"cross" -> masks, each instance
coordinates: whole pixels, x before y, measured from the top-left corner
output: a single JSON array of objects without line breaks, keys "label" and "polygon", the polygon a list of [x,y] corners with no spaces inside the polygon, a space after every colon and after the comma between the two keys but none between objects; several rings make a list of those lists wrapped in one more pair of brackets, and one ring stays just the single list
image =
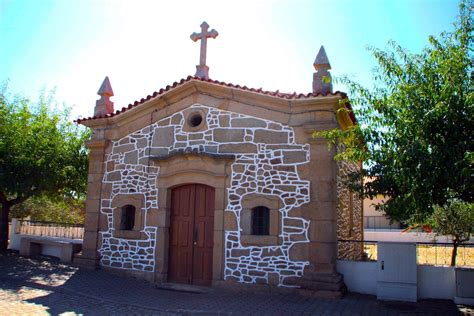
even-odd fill
[{"label": "cross", "polygon": [[207,38],[215,38],[218,36],[218,32],[213,29],[208,32],[209,26],[205,21],[200,25],[201,29],[201,33],[195,33],[195,32],[191,34],[190,38],[195,42],[200,39],[201,40],[200,55],[200,64],[196,66],[196,76],[205,79],[209,79],[209,68],[206,64]]}]

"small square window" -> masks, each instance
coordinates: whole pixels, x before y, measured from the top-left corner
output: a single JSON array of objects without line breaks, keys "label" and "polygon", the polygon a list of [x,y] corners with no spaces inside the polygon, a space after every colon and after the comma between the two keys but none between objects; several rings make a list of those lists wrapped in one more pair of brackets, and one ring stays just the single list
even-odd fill
[{"label": "small square window", "polygon": [[270,225],[269,218],[270,212],[269,208],[262,206],[258,206],[252,209],[252,235],[269,235],[269,229]]},{"label": "small square window", "polygon": [[121,218],[120,226],[120,230],[133,230],[133,229],[135,225],[135,207],[131,205],[126,205],[122,207]]}]

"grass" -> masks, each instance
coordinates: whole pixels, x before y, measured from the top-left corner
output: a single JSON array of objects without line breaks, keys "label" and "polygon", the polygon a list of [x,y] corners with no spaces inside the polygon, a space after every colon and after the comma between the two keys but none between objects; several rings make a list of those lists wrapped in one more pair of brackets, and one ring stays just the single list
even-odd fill
[{"label": "grass", "polygon": [[[450,265],[451,261],[452,247],[447,245],[437,245],[439,246],[418,244],[417,247],[417,264],[436,265]],[[464,246],[458,248],[457,260],[456,265],[459,266],[466,266],[474,267],[474,246]],[[366,253],[369,260],[377,260],[377,244],[370,244],[364,243],[364,252]]]}]

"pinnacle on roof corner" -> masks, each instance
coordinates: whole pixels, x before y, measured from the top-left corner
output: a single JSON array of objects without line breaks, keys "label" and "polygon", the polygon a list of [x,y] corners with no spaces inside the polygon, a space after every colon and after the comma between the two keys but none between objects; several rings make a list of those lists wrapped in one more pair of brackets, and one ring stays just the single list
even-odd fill
[{"label": "pinnacle on roof corner", "polygon": [[315,68],[317,70],[322,68],[331,69],[331,67],[326,53],[323,45],[322,45],[317,55],[313,65]]},{"label": "pinnacle on roof corner", "polygon": [[115,95],[114,94],[108,77],[107,75],[104,80],[97,93],[97,94],[101,96],[101,98],[100,99],[96,101],[96,105],[94,109],[94,116],[102,116],[113,113],[114,111],[114,104],[110,99],[110,97]]},{"label": "pinnacle on roof corner", "polygon": [[97,93],[98,95],[103,96],[114,96],[114,95],[109,79],[107,75]]},{"label": "pinnacle on roof corner", "polygon": [[317,55],[313,65],[316,71],[313,75],[313,93],[316,94],[320,93],[325,94],[333,92],[333,88],[331,75],[329,71],[331,68],[327,55],[323,46],[322,45]]}]

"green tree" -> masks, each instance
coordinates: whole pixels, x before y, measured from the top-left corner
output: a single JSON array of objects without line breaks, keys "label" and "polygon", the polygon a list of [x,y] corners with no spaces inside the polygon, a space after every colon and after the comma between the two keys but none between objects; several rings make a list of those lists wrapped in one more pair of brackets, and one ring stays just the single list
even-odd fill
[{"label": "green tree", "polygon": [[86,190],[88,157],[84,142],[88,136],[88,132],[69,121],[69,111],[60,111],[52,109],[52,98],[41,97],[39,103],[34,105],[27,99],[18,97],[12,98],[7,95],[5,86],[0,93],[0,241],[0,250],[6,249],[8,240],[8,219],[11,208],[35,196],[63,196],[76,197],[83,196]]},{"label": "green tree", "polygon": [[448,235],[452,237],[453,249],[451,259],[451,267],[456,265],[457,250],[460,244],[469,240],[474,229],[474,204],[461,201],[457,199],[450,199],[446,204],[441,206],[437,205],[434,206],[434,211],[429,221],[431,226],[438,235]]},{"label": "green tree", "polygon": [[[341,148],[335,159],[348,159],[354,161],[364,161],[364,170],[351,174],[348,180],[350,187],[366,197],[372,198],[379,194],[384,195],[387,201],[377,208],[385,212],[391,219],[416,224],[426,223],[437,205],[446,205],[451,196],[461,201],[472,202],[474,187],[472,170],[474,158],[473,152],[474,114],[472,1],[463,1],[460,5],[460,13],[452,32],[443,32],[439,37],[429,37],[429,45],[419,54],[411,53],[391,41],[387,50],[369,48],[379,65],[374,72],[374,86],[370,90],[346,78],[340,80],[349,87],[351,99],[340,101],[352,105],[359,124],[348,129],[319,132],[314,136],[329,138],[330,144]],[[372,180],[364,183],[363,176]],[[338,111],[348,111],[346,106]]]},{"label": "green tree", "polygon": [[10,213],[10,218],[16,218],[21,219],[28,218],[33,221],[53,222],[57,223],[80,224],[84,224],[85,210],[85,197],[56,196],[44,195],[30,197],[25,201],[12,207]]}]

